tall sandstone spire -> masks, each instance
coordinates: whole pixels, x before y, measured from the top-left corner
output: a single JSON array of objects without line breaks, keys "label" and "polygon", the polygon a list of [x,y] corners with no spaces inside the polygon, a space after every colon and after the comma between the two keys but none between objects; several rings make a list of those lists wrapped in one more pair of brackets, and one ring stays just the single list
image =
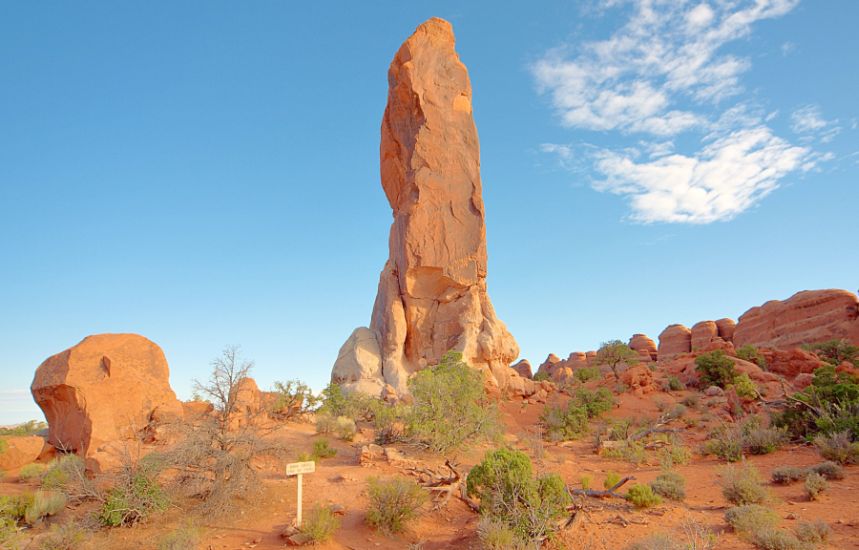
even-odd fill
[{"label": "tall sandstone spire", "polygon": [[486,289],[487,261],[484,205],[482,199],[478,137],[472,114],[472,92],[467,70],[456,53],[452,26],[445,20],[433,18],[420,25],[398,50],[388,70],[389,92],[381,129],[381,182],[393,212],[389,243],[389,258],[381,274],[370,328],[357,328],[342,347],[332,373],[332,380],[366,393],[381,394],[388,384],[400,395],[406,394],[408,375],[437,362],[447,350],[461,351],[467,363],[485,372],[489,388],[509,388],[522,393],[533,393],[532,381],[519,377],[509,366],[520,352],[515,340],[495,314]]}]

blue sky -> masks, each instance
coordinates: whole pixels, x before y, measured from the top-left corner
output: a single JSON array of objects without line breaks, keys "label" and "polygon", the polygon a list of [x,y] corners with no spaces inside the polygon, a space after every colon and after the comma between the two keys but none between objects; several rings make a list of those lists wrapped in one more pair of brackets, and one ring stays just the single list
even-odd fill
[{"label": "blue sky", "polygon": [[95,332],[137,332],[162,345],[171,367],[171,383],[182,398],[224,345],[241,344],[261,386],[296,377],[322,388],[340,346],[355,326],[367,325],[387,247],[390,211],[378,180],[379,127],[386,97],[386,69],[400,43],[427,17],[441,16],[453,22],[459,54],[470,70],[481,147],[489,256],[489,290],[497,311],[533,363],[642,331],[655,338],[667,324],[739,315],[749,307],[808,288],[845,288],[856,291],[859,266],[856,250],[859,159],[857,2],[777,0],[704,2],[610,1],[520,3],[500,9],[498,2],[337,2],[5,3],[0,6],[0,249],[5,267],[0,272],[0,424],[39,416],[26,391],[40,362]]}]

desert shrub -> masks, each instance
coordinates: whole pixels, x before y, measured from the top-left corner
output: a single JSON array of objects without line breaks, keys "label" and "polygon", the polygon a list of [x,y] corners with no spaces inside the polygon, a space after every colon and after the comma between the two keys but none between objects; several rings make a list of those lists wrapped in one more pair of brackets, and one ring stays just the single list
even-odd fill
[{"label": "desert shrub", "polygon": [[749,534],[749,538],[756,548],[763,550],[806,550],[805,546],[796,536],[789,532],[781,529],[770,528],[765,529]]},{"label": "desert shrub", "polygon": [[481,438],[495,438],[500,432],[500,423],[496,404],[488,398],[484,390],[482,373],[466,364],[460,352],[448,352],[443,357],[440,364],[420,371],[411,378],[408,383],[413,400],[407,424],[409,437],[436,452],[445,452]]},{"label": "desert shrub", "polygon": [[647,456],[645,446],[643,442],[639,441],[623,441],[618,445],[614,445],[609,447],[605,447],[600,450],[600,456],[607,458],[621,460],[637,465],[646,462]]},{"label": "desert shrub", "polygon": [[388,404],[380,400],[374,402],[372,409],[375,442],[380,445],[385,445],[401,441],[405,439],[405,431],[407,419],[411,409],[406,405],[400,403],[392,404]]},{"label": "desert shrub", "polygon": [[685,500],[685,479],[678,473],[671,471],[666,471],[659,474],[655,480],[650,485],[654,493],[671,500],[680,501]]},{"label": "desert shrub", "polygon": [[800,522],[796,529],[796,535],[799,540],[803,542],[815,545],[826,544],[831,536],[833,530],[826,522],[819,520],[811,522]]},{"label": "desert shrub", "polygon": [[541,415],[540,420],[543,427],[545,437],[551,441],[560,441],[578,438],[587,432],[589,420],[600,416],[611,409],[614,405],[614,398],[610,391],[605,388],[600,388],[594,392],[583,388],[578,388],[573,394],[566,407],[554,406],[546,407]]},{"label": "desert shrub", "polygon": [[329,540],[340,526],[340,520],[331,509],[331,507],[315,506],[303,520],[300,531],[309,537],[311,544],[319,544]]},{"label": "desert shrub", "polygon": [[677,465],[684,465],[690,462],[692,455],[690,449],[678,441],[672,441],[669,445],[659,450],[659,457],[660,465],[665,469],[670,469]]},{"label": "desert shrub", "polygon": [[349,418],[347,417],[336,417],[328,413],[322,412],[316,415],[315,428],[317,434],[328,434],[334,432],[336,424],[337,418]]},{"label": "desert shrub", "polygon": [[598,367],[582,367],[575,370],[574,375],[577,380],[583,383],[600,378],[601,373]]},{"label": "desert shrub", "polygon": [[345,416],[356,421],[369,419],[373,402],[378,400],[359,392],[351,392],[344,390],[342,386],[336,383],[332,382],[322,391],[322,399],[321,404],[317,410],[318,413],[331,415],[332,417]]},{"label": "desert shrub", "polygon": [[160,463],[150,460],[143,460],[135,462],[125,462],[117,476],[115,485],[108,491],[100,508],[98,517],[101,524],[110,527],[130,526],[143,521],[153,514],[165,510],[169,503],[169,499],[157,479]]},{"label": "desert shrub", "polygon": [[775,423],[785,428],[792,437],[810,440],[820,433],[829,434],[848,431],[851,441],[859,441],[859,378],[848,372],[837,372],[834,366],[826,365],[815,370],[811,384],[793,396],[795,402],[782,412],[775,416]]},{"label": "desert shrub", "polygon": [[0,515],[0,548],[8,548],[11,550],[16,550],[19,548],[18,543],[19,540],[18,535],[19,530],[17,522],[11,518]]},{"label": "desert shrub", "polygon": [[744,463],[740,467],[730,466],[725,467],[722,472],[722,491],[725,498],[734,505],[755,504],[760,504],[767,501],[769,497],[767,490],[762,484],[761,476],[755,467],[748,463]]},{"label": "desert shrub", "polygon": [[771,509],[757,504],[747,504],[733,507],[727,510],[725,514],[725,518],[728,524],[737,532],[742,534],[751,533],[762,530],[773,528],[779,524],[779,517],[777,513]]},{"label": "desert shrub", "polygon": [[480,518],[477,528],[477,534],[483,548],[487,550],[526,550],[526,545],[519,540],[516,534],[511,527],[502,521],[497,520],[485,515]]},{"label": "desert shrub", "polygon": [[818,434],[813,441],[822,457],[840,464],[852,464],[859,463],[859,442],[852,442],[850,433],[844,431],[831,434]]},{"label": "desert shrub", "polygon": [[27,510],[32,504],[35,496],[31,493],[24,493],[13,496],[0,496],[0,517],[12,519],[16,523],[24,519]]},{"label": "desert shrub", "polygon": [[694,393],[685,397],[681,402],[684,405],[692,409],[696,409],[700,406],[701,402],[701,397],[698,393]]},{"label": "desert shrub", "polygon": [[52,525],[50,530],[46,536],[40,540],[40,550],[77,550],[82,547],[88,536],[87,530],[74,523],[67,523],[62,525]]},{"label": "desert shrub", "polygon": [[696,370],[699,374],[700,386],[705,388],[711,386],[716,386],[724,388],[733,383],[737,375],[733,361],[721,350],[716,350],[709,353],[699,355],[695,360]]},{"label": "desert shrub", "polygon": [[336,456],[337,452],[336,449],[331,448],[328,439],[319,439],[314,441],[313,448],[311,455],[312,459],[316,462]]},{"label": "desert shrub", "polygon": [[346,417],[338,417],[335,421],[334,434],[337,438],[346,441],[352,441],[357,433],[357,427],[355,421]]},{"label": "desert shrub", "polygon": [[859,346],[852,345],[849,341],[842,339],[836,339],[818,343],[804,345],[803,348],[814,353],[822,360],[834,366],[837,366],[846,361],[852,363],[855,367],[859,367]]},{"label": "desert shrub", "polygon": [[33,496],[33,500],[25,510],[24,519],[28,525],[34,525],[42,520],[43,518],[55,515],[65,508],[67,499],[63,493],[56,491],[51,491],[37,490]]},{"label": "desert shrub", "polygon": [[809,470],[819,474],[829,480],[839,480],[844,478],[843,468],[838,464],[831,461],[827,461],[810,467]]},{"label": "desert shrub", "polygon": [[46,422],[34,420],[30,420],[16,426],[0,428],[0,436],[21,436],[36,435],[49,428]]},{"label": "desert shrub", "polygon": [[598,366],[603,365],[608,366],[612,371],[616,379],[619,379],[619,373],[618,368],[622,365],[630,366],[639,362],[639,355],[626,344],[619,340],[612,340],[603,343],[597,351],[594,360],[594,364]]},{"label": "desert shrub", "polygon": [[276,418],[287,419],[296,418],[313,411],[319,406],[321,399],[313,393],[312,389],[300,380],[290,380],[286,382],[274,381],[274,398],[269,407],[269,413]]},{"label": "desert shrub", "polygon": [[200,529],[189,524],[190,525],[184,525],[162,536],[158,542],[157,550],[195,550],[198,546],[201,536]]},{"label": "desert shrub", "polygon": [[681,523],[682,537],[675,533],[670,534],[658,533],[648,536],[627,546],[625,550],[712,550],[716,548],[716,536],[704,525],[687,516]]},{"label": "desert shrub", "polygon": [[768,367],[765,357],[758,351],[758,349],[751,345],[744,345],[737,349],[736,352],[737,357],[743,360],[757,364],[762,369],[767,371]]},{"label": "desert shrub", "polygon": [[592,478],[590,475],[584,475],[580,477],[580,483],[582,490],[588,491],[591,488]]},{"label": "desert shrub", "polygon": [[823,476],[814,472],[808,474],[805,480],[805,493],[809,500],[817,500],[819,494],[828,488],[828,482]]},{"label": "desert shrub", "polygon": [[604,489],[608,490],[613,487],[620,482],[622,478],[618,473],[613,471],[609,471],[606,475],[603,483]]},{"label": "desert shrub", "polygon": [[650,485],[636,484],[629,488],[629,490],[626,497],[632,504],[639,508],[645,508],[654,506],[661,503],[661,497],[657,494],[654,491]]},{"label": "desert shrub", "polygon": [[182,432],[176,435],[177,444],[161,455],[164,464],[171,472],[170,478],[171,486],[179,495],[193,499],[197,511],[209,516],[227,514],[237,498],[249,499],[260,489],[259,476],[251,462],[261,459],[281,460],[289,454],[280,439],[266,437],[260,425],[265,414],[239,406],[239,390],[243,380],[249,376],[254,363],[242,360],[238,348],[229,346],[212,363],[212,372],[206,382],[195,381],[195,389],[210,400],[214,408],[214,413],[176,426]]},{"label": "desert shrub", "polygon": [[369,505],[367,513],[367,522],[373,527],[387,533],[399,533],[405,530],[410,522],[417,517],[418,513],[428,500],[426,492],[416,482],[403,478],[394,478],[386,481],[370,478],[368,487]]},{"label": "desert shrub", "polygon": [[672,375],[668,377],[668,388],[672,391],[678,391],[685,390],[686,388],[685,384],[682,383],[677,376]]},{"label": "desert shrub", "polygon": [[533,378],[534,381],[539,382],[545,381],[549,381],[550,377],[548,373],[549,372],[542,371],[544,372],[539,372],[534,375]]},{"label": "desert shrub", "polygon": [[775,468],[771,474],[771,478],[774,483],[781,484],[789,484],[805,478],[808,473],[808,469],[800,467],[786,466]]},{"label": "desert shrub", "polygon": [[41,483],[43,488],[62,490],[68,492],[70,485],[85,477],[85,464],[83,459],[75,454],[65,454],[50,462],[42,477]]},{"label": "desert shrub", "polygon": [[19,476],[22,480],[29,481],[33,481],[39,479],[46,470],[48,468],[43,464],[32,463],[26,465],[21,468],[19,472]]},{"label": "desert shrub", "polygon": [[783,429],[775,427],[762,427],[759,417],[751,417],[739,424],[719,426],[712,431],[704,447],[706,453],[715,455],[730,462],[735,462],[739,460],[746,454],[767,454],[775,451],[785,442],[786,435]]},{"label": "desert shrub", "polygon": [[472,469],[467,476],[467,493],[480,499],[480,514],[505,525],[514,533],[517,542],[523,544],[533,540],[551,537],[555,531],[558,520],[564,516],[570,497],[560,477],[556,474],[548,474],[541,477],[535,477],[530,459],[522,452],[511,449],[499,449],[487,453],[483,461]]},{"label": "desert shrub", "polygon": [[3,454],[8,448],[8,444],[6,440],[1,438],[0,439],[0,454]]},{"label": "desert shrub", "polygon": [[752,381],[746,373],[741,373],[735,377],[732,384],[736,393],[737,393],[738,397],[746,399],[756,399],[759,395],[759,391],[756,384]]}]

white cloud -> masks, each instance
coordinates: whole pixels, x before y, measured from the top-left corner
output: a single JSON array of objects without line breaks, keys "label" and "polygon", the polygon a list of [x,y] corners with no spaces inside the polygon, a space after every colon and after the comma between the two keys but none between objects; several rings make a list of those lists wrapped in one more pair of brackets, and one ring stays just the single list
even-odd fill
[{"label": "white cloud", "polygon": [[765,125],[735,131],[708,144],[696,155],[671,154],[644,162],[636,162],[627,155],[605,150],[598,154],[595,167],[606,178],[593,186],[598,190],[629,196],[633,220],[646,223],[659,222],[708,223],[732,218],[755,204],[779,186],[779,180],[792,171],[810,169],[815,163],[811,149],[795,146],[776,136]]},{"label": "white cloud", "polygon": [[[799,0],[615,0],[601,6],[605,9],[622,4],[633,6],[629,20],[606,40],[585,43],[574,49],[550,51],[532,67],[538,90],[548,96],[563,125],[574,128],[618,133],[621,140],[630,134],[640,134],[635,146],[578,153],[568,145],[542,149],[557,156],[563,166],[571,167],[570,158],[588,157],[595,190],[627,196],[631,207],[630,219],[644,223],[661,222],[699,224],[731,219],[773,192],[789,173],[810,170],[828,158],[805,146],[798,146],[776,135],[768,125],[778,112],[766,113],[744,101],[723,107],[724,101],[743,92],[740,78],[752,65],[747,57],[723,52],[723,46],[748,36],[756,22],[785,15],[797,5]],[[687,151],[678,151],[673,137],[694,131],[698,137],[679,140]],[[799,123],[817,125],[819,121],[808,118]]]},{"label": "white cloud", "polygon": [[574,57],[565,56],[562,51],[550,52],[532,67],[539,89],[549,96],[564,125],[595,130],[617,130],[668,136],[706,125],[706,117],[676,105],[684,101],[714,103],[740,92],[739,75],[750,67],[749,60],[718,52],[722,46],[748,35],[754,22],[783,15],[797,4],[799,0],[765,0],[692,4],[681,0],[638,0],[630,21],[607,40],[585,43]]},{"label": "white cloud", "polygon": [[823,118],[819,105],[806,105],[794,111],[791,116],[791,126],[794,132],[798,134],[803,135],[807,138],[816,138],[825,143],[831,141],[841,130],[840,126],[837,126],[838,120],[829,121]]}]

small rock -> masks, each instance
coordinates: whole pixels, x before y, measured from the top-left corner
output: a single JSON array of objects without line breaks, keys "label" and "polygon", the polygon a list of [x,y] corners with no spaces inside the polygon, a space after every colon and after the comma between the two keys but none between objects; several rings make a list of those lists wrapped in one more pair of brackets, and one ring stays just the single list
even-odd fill
[{"label": "small rock", "polygon": [[310,535],[303,533],[296,533],[286,539],[287,545],[292,546],[301,546],[306,545],[313,541]]},{"label": "small rock", "polygon": [[328,507],[333,514],[343,516],[341,515],[345,515],[345,508],[343,505],[339,504],[332,504]]},{"label": "small rock", "polygon": [[712,397],[718,396],[722,396],[724,394],[724,390],[717,386],[710,386],[704,391],[705,395]]},{"label": "small rock", "polygon": [[791,520],[795,520],[797,517],[795,513],[789,513],[786,515],[786,519]]}]

